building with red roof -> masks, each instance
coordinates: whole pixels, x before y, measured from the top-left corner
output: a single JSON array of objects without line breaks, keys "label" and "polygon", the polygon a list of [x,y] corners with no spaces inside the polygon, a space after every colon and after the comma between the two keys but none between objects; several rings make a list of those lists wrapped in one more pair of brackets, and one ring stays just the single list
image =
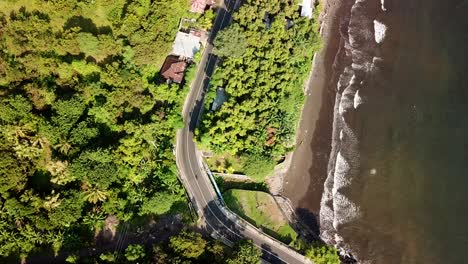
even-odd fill
[{"label": "building with red roof", "polygon": [[180,84],[183,80],[184,74],[187,67],[187,63],[184,61],[175,56],[168,56],[165,61],[161,69],[160,74],[168,81]]},{"label": "building with red roof", "polygon": [[205,10],[207,5],[206,0],[191,0],[191,12],[203,14]]}]

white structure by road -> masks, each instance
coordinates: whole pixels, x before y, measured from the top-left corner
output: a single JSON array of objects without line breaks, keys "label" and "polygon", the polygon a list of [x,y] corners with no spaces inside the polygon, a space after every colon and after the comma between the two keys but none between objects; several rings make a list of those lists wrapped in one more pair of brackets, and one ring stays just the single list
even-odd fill
[{"label": "white structure by road", "polygon": [[176,38],[174,42],[172,54],[186,58],[188,58],[192,59],[195,53],[199,51],[200,49],[200,37],[196,36],[195,35],[182,32],[178,32],[176,36]]},{"label": "white structure by road", "polygon": [[313,0],[302,0],[302,3],[300,4],[301,8],[301,16],[304,17],[312,18],[313,16]]}]

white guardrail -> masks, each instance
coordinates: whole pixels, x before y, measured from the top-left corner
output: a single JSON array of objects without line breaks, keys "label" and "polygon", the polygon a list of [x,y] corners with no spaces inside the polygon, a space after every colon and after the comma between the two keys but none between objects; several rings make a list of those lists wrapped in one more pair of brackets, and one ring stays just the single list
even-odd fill
[{"label": "white guardrail", "polygon": [[312,264],[313,262],[304,256],[288,245],[276,239],[265,233],[255,226],[236,214],[232,211],[225,205],[224,200],[220,191],[213,177],[211,172],[208,167],[204,162],[201,156],[197,150],[196,152],[197,158],[203,169],[204,167],[204,171],[210,179],[217,193],[217,196],[220,198],[219,201],[215,201],[218,206],[223,213],[232,221],[238,226],[244,228],[248,228],[252,231],[256,233],[272,244],[277,244],[287,251],[288,251],[295,255],[299,259],[303,261],[303,263],[307,263]]}]

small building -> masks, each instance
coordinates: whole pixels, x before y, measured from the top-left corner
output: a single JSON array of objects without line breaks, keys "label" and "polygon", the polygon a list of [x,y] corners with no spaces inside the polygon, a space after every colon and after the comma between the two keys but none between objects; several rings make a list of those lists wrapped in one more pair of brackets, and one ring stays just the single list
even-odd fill
[{"label": "small building", "polygon": [[208,5],[212,5],[213,3],[213,1],[209,0],[191,0],[191,7],[190,11],[194,13],[196,13],[203,14],[205,11]]},{"label": "small building", "polygon": [[225,89],[219,86],[216,92],[216,96],[211,107],[211,111],[215,111],[219,109],[222,105],[228,99],[226,93],[225,94]]},{"label": "small building", "polygon": [[270,29],[273,22],[274,18],[273,16],[267,13],[265,13],[263,20],[264,25],[265,23],[266,30],[269,30]]},{"label": "small building", "polygon": [[187,62],[184,61],[175,56],[168,56],[165,61],[161,69],[160,73],[168,82],[172,82],[180,84],[183,81],[184,73],[187,67]]},{"label": "small building", "polygon": [[193,34],[182,32],[178,32],[175,41],[174,41],[172,54],[186,58],[192,59],[196,53],[200,50],[200,37]]},{"label": "small building", "polygon": [[303,3],[299,4],[301,8],[300,13],[301,11],[301,16],[304,17],[312,18],[313,16],[314,5],[313,2],[315,1],[311,0],[302,0],[302,2]]},{"label": "small building", "polygon": [[203,14],[207,8],[215,4],[215,0],[191,0],[190,3],[191,3],[191,7],[190,11],[194,13],[196,13]]}]

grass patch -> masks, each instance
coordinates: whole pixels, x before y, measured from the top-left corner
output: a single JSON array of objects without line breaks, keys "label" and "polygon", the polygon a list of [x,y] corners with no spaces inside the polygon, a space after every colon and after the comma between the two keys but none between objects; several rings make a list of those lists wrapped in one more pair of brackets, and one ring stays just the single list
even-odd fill
[{"label": "grass patch", "polygon": [[267,157],[254,156],[251,156],[244,158],[244,164],[245,164],[243,169],[246,175],[250,177],[255,181],[264,181],[267,176],[271,173],[273,172],[274,168],[277,163],[276,161],[272,159]]},{"label": "grass patch", "polygon": [[244,174],[250,177],[253,181],[258,182],[263,182],[268,175],[273,171],[275,166],[278,163],[274,160],[270,159],[266,157],[250,156],[235,156],[228,153],[223,153],[219,154],[215,154],[211,157],[205,159],[209,167],[213,172],[233,174],[234,173],[240,174]]},{"label": "grass patch", "polygon": [[240,190],[229,190],[224,193],[224,199],[228,207],[236,213],[257,227],[262,229],[266,233],[274,237],[287,244],[292,242],[296,239],[297,235],[284,217],[274,200],[272,196],[264,192]]},{"label": "grass patch", "polygon": [[224,173],[238,173],[243,174],[244,172],[244,168],[245,160],[242,159],[236,156],[231,155],[228,153],[223,153],[219,154],[215,154],[211,157],[205,159],[210,169],[215,172]]}]

